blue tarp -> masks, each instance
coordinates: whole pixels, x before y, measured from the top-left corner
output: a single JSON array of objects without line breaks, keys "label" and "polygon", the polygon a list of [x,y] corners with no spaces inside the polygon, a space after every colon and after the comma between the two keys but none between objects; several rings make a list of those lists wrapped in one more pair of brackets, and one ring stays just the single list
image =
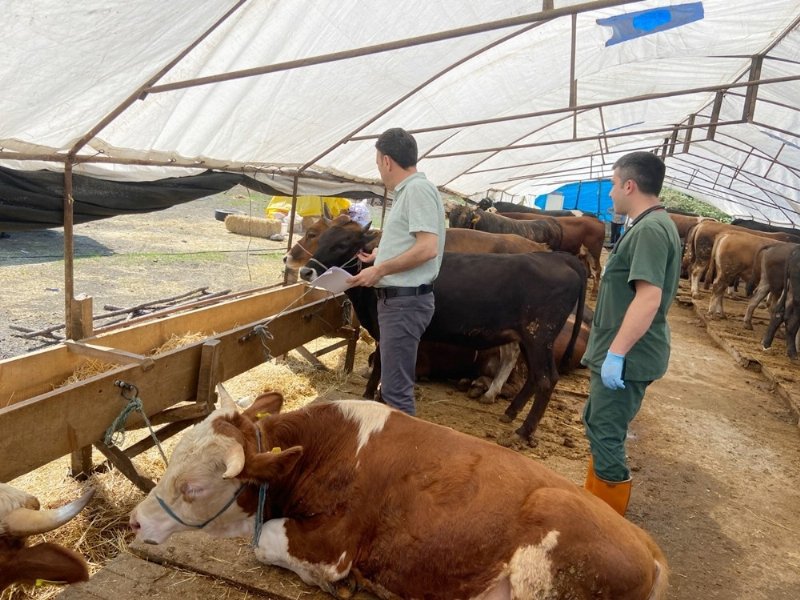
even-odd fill
[{"label": "blue tarp", "polygon": [[[564,210],[572,210],[577,209],[582,211],[596,214],[602,221],[610,221],[611,217],[609,210],[613,205],[609,194],[611,187],[610,179],[604,180],[594,180],[567,184],[550,193],[561,193],[564,199],[563,206]],[[544,209],[547,193],[537,197],[534,202],[536,207]]]}]

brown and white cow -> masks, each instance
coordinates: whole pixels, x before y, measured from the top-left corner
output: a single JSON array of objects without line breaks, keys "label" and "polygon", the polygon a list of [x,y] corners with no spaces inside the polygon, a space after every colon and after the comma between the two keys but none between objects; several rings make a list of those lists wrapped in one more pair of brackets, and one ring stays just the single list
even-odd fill
[{"label": "brown and white cow", "polygon": [[88,580],[89,576],[86,562],[78,553],[53,543],[46,542],[28,546],[26,537],[48,532],[61,526],[78,514],[93,496],[93,490],[89,490],[79,499],[58,509],[48,510],[39,510],[39,501],[33,496],[4,483],[0,483],[0,591],[14,583],[33,583],[40,579],[55,583],[71,583]]},{"label": "brown and white cow", "polygon": [[636,600],[662,598],[667,584],[667,562],[652,538],[587,491],[521,454],[453,430],[418,419],[374,402],[357,400],[313,403],[300,410],[278,415],[283,397],[274,392],[261,397],[242,415],[230,402],[184,435],[174,452],[167,471],[149,495],[132,511],[130,523],[141,542],[164,543],[171,534],[207,523],[206,532],[218,536],[242,536],[254,534],[258,484],[268,483],[263,521],[254,554],[260,561],[292,570],[305,581],[339,597],[348,597],[357,587],[389,600],[402,598],[510,600],[514,598],[548,598]]},{"label": "brown and white cow", "polygon": [[669,212],[669,216],[675,224],[678,231],[679,236],[682,241],[684,241],[692,228],[699,223],[703,221],[712,221],[716,222],[716,219],[700,216],[692,216]]},{"label": "brown and white cow", "polygon": [[712,249],[709,274],[713,279],[712,293],[709,302],[708,315],[724,316],[723,299],[725,291],[728,287],[732,286],[737,278],[747,280],[751,279],[755,258],[759,251],[780,242],[746,233],[740,232],[728,232],[717,236]]}]

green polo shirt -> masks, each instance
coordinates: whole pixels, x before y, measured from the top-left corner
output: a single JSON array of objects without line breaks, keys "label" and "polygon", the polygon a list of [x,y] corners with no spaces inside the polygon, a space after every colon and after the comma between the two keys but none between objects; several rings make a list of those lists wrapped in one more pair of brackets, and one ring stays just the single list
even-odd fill
[{"label": "green polo shirt", "polygon": [[602,276],[599,294],[588,344],[582,362],[592,370],[599,372],[608,350],[622,323],[625,314],[635,295],[634,281],[641,280],[653,284],[662,290],[661,302],[650,328],[631,349],[626,356],[623,379],[637,381],[651,381],[662,377],[667,369],[670,351],[670,332],[667,320],[667,312],[676,294],[680,274],[681,246],[676,227],[666,211],[658,210],[646,215],[622,237],[615,251],[609,255]]},{"label": "green polo shirt", "polygon": [[437,276],[443,257],[445,238],[445,219],[443,203],[439,192],[423,173],[418,172],[409,176],[396,186],[392,208],[384,224],[375,264],[377,265],[404,253],[412,247],[416,240],[415,234],[419,232],[434,233],[438,238],[438,256],[429,260],[413,269],[388,275],[380,279],[376,287],[415,287],[433,282]]}]

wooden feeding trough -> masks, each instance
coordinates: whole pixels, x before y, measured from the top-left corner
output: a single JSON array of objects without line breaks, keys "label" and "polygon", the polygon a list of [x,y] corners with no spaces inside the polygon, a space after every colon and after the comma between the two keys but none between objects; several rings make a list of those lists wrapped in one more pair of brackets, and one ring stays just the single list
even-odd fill
[{"label": "wooden feeding trough", "polygon": [[[73,472],[90,471],[92,444],[140,488],[148,491],[153,483],[138,474],[129,459],[155,445],[150,436],[124,450],[103,443],[102,436],[127,405],[117,381],[134,386],[148,416],[160,441],[198,421],[213,410],[216,384],[324,335],[346,338],[320,351],[317,355],[348,344],[345,369],[352,369],[358,327],[350,326],[351,308],[345,297],[297,285],[265,291],[258,291],[208,306],[139,323],[0,362],[0,482],[12,479],[68,454],[73,454]],[[80,366],[91,359],[116,366],[76,382],[62,385]],[[190,332],[203,334],[199,340],[153,356],[147,355],[170,339]],[[127,430],[145,425],[139,413],[132,413],[125,424]]]}]

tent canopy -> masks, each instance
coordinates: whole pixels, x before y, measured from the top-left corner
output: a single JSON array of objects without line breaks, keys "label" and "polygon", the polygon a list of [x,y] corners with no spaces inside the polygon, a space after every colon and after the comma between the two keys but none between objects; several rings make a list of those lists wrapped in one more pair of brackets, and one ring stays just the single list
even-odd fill
[{"label": "tent canopy", "polygon": [[535,196],[576,180],[608,177],[617,157],[638,149],[658,152],[667,162],[667,184],[706,200],[731,215],[780,224],[800,224],[800,8],[796,0],[754,3],[749,0],[604,0],[584,2],[569,0],[404,0],[281,2],[274,0],[139,0],[86,0],[78,4],[54,0],[4,2],[5,30],[0,42],[0,165],[17,169],[61,169],[70,150],[76,158],[76,173],[121,180],[145,180],[196,174],[208,169],[245,172],[258,178],[324,172],[363,183],[375,183],[374,138],[388,127],[401,126],[415,133],[422,158],[419,166],[433,182],[468,196],[497,189],[512,196]]}]

